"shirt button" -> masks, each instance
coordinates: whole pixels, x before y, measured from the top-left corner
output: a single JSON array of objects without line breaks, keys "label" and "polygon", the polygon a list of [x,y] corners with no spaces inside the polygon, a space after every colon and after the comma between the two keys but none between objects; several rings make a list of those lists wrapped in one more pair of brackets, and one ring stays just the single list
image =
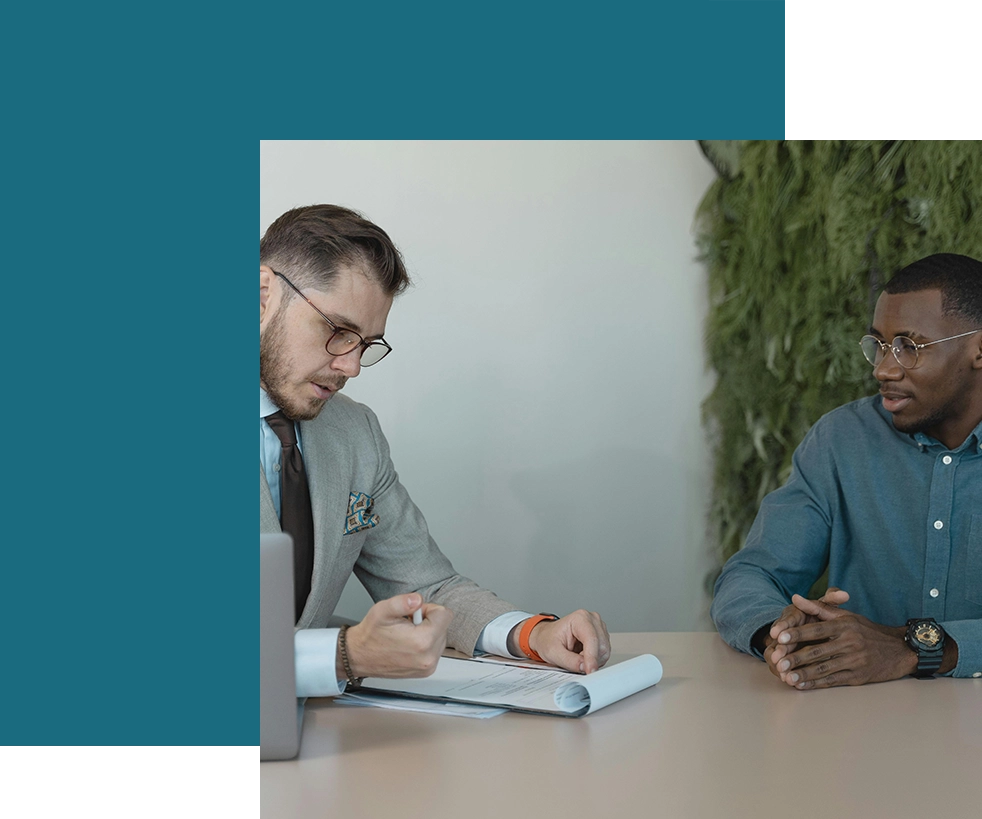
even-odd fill
[{"label": "shirt button", "polygon": [[942,460],[945,465],[951,464],[952,460],[952,459],[950,455],[945,455]]},{"label": "shirt button", "polygon": [[932,588],[929,593],[932,598],[937,598],[939,595],[939,590],[935,588]]},{"label": "shirt button", "polygon": [[280,473],[281,466],[279,463],[275,463],[273,467],[273,471],[278,473],[279,471]]},{"label": "shirt button", "polygon": [[975,678],[977,678],[982,677],[982,672],[975,672],[972,676]]},{"label": "shirt button", "polygon": [[942,521],[938,520],[934,522],[934,527],[937,531],[938,530],[942,529],[944,525]]}]

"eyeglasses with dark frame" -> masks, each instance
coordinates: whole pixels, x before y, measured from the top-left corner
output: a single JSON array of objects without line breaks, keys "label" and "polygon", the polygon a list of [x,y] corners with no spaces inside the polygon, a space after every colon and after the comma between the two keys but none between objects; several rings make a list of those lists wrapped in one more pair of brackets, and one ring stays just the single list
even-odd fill
[{"label": "eyeglasses with dark frame", "polygon": [[932,345],[964,337],[982,331],[982,327],[975,330],[933,341],[917,344],[907,337],[903,336],[896,336],[890,344],[871,335],[863,336],[860,343],[863,353],[868,362],[875,367],[880,364],[887,349],[891,350],[898,364],[905,369],[913,369],[917,363],[919,350]]},{"label": "eyeglasses with dark frame", "polygon": [[341,356],[349,353],[360,346],[363,348],[360,358],[360,366],[369,367],[379,362],[392,351],[391,346],[383,339],[367,341],[355,331],[346,328],[340,327],[330,319],[284,275],[276,271],[271,271],[279,277],[302,298],[329,324],[333,331],[325,346],[327,352],[333,356]]}]

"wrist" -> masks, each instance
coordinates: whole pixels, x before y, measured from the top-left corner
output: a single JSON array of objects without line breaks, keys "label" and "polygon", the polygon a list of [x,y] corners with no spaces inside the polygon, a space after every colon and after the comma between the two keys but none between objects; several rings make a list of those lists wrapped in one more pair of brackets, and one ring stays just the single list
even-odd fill
[{"label": "wrist", "polygon": [[929,618],[913,618],[908,620],[905,627],[904,638],[905,644],[915,659],[914,669],[911,673],[914,677],[923,679],[932,677],[941,672],[946,660],[954,666],[950,649],[946,651],[947,643],[945,631],[937,621]]},{"label": "wrist", "polygon": [[357,689],[366,675],[360,673],[356,658],[358,656],[357,649],[353,651],[352,643],[356,641],[356,635],[352,633],[352,628],[347,625],[342,625],[339,634],[336,667],[338,678],[346,680],[351,689]]},{"label": "wrist", "polygon": [[545,662],[538,652],[536,647],[541,647],[541,640],[537,639],[543,632],[536,633],[536,629],[542,622],[559,620],[558,615],[542,613],[529,618],[522,623],[518,635],[518,643],[521,654],[531,660],[539,662]]},{"label": "wrist", "polygon": [[952,672],[956,667],[958,663],[958,646],[949,633],[946,632],[946,637],[943,655],[942,663],[938,671],[939,674],[946,674]]},{"label": "wrist", "polygon": [[753,635],[751,639],[751,647],[762,655],[768,646],[773,640],[770,636],[770,630],[773,624],[773,621],[760,627]]},{"label": "wrist", "polygon": [[899,639],[903,645],[903,653],[901,665],[901,671],[904,677],[912,675],[916,672],[918,664],[918,654],[908,643],[906,639],[906,626],[902,626],[897,629]]},{"label": "wrist", "polygon": [[525,621],[523,620],[511,628],[506,639],[506,645],[508,654],[513,657],[522,657],[523,655],[519,646],[519,633]]},{"label": "wrist", "polygon": [[340,644],[339,642],[336,649],[335,668],[336,678],[340,681],[346,679],[346,674],[340,652]]}]

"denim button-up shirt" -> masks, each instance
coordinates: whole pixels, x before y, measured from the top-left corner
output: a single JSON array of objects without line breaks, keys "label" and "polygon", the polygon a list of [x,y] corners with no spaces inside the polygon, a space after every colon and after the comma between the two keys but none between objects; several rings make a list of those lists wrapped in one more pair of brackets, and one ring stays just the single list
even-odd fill
[{"label": "denim button-up shirt", "polygon": [[982,422],[957,449],[950,450],[924,433],[909,435],[896,430],[878,395],[847,404],[823,416],[811,429],[794,454],[789,482],[765,498],[743,548],[727,562],[715,586],[711,615],[723,639],[737,650],[761,656],[750,644],[756,630],[778,618],[794,593],[806,595],[827,566],[830,584],[848,592],[851,600],[842,607],[883,625],[898,626],[915,617],[933,617],[958,645],[958,664],[951,674],[962,677],[982,676]]}]

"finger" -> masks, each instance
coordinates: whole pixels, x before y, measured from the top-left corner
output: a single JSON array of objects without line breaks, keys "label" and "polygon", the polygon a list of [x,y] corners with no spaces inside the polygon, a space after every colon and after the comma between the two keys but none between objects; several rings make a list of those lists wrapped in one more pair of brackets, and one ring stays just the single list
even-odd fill
[{"label": "finger", "polygon": [[[798,593],[791,598],[794,606],[807,616],[803,623],[799,623],[778,632],[775,637],[778,643],[800,643],[815,640],[826,639],[829,634],[820,630],[816,632],[802,631],[815,623],[807,622],[807,617],[814,617],[820,621],[829,621],[848,616],[847,612],[835,606],[830,606],[815,600],[807,600]],[[776,628],[772,628],[773,632]]]},{"label": "finger", "polygon": [[[584,672],[586,667],[582,637],[587,637],[582,628],[575,630],[574,623],[578,618],[570,614],[560,620],[549,622],[542,622],[534,626],[529,638],[529,646],[546,662],[574,672]],[[592,650],[596,653],[596,644]]]},{"label": "finger", "polygon": [[818,689],[845,686],[849,686],[861,684],[861,681],[856,672],[847,669],[840,672],[832,673],[822,678],[810,681],[803,681],[794,685],[795,689],[802,690]]},{"label": "finger", "polygon": [[846,614],[835,606],[831,606],[819,601],[815,601],[809,600],[800,595],[795,594],[792,598],[792,603],[805,614],[817,617],[823,620],[828,620],[837,618]]},{"label": "finger", "polygon": [[773,653],[779,648],[776,646],[768,646],[764,652],[764,658],[770,673],[782,679],[783,680],[784,675],[777,670],[776,662],[773,658]]},{"label": "finger", "polygon": [[769,632],[771,638],[776,639],[782,631],[804,624],[806,620],[806,616],[801,610],[794,606],[789,606],[782,614],[780,618],[773,623]]},{"label": "finger", "polygon": [[451,610],[442,606],[430,603],[425,603],[421,608],[423,619],[421,625],[429,624],[438,629],[445,631],[448,627],[454,616]]},{"label": "finger", "polygon": [[423,601],[421,595],[417,593],[410,593],[382,600],[376,603],[370,611],[373,616],[385,622],[406,618],[423,605]]},{"label": "finger", "polygon": [[778,663],[789,654],[797,649],[797,644],[790,643],[788,644],[775,644],[771,650],[772,652],[771,657],[775,665]]},{"label": "finger", "polygon": [[545,647],[540,646],[537,651],[546,662],[569,671],[584,673],[584,659],[581,654],[569,650],[557,640],[550,640]]},{"label": "finger", "polygon": [[590,612],[589,615],[596,627],[598,636],[598,664],[601,668],[609,660],[612,650],[609,632],[603,620],[597,612]]},{"label": "finger", "polygon": [[790,685],[801,688],[803,683],[816,683],[827,678],[833,678],[825,684],[825,688],[832,684],[843,684],[836,681],[841,678],[841,673],[852,670],[853,658],[842,656],[835,656],[810,665],[806,665],[788,673],[785,681]]},{"label": "finger", "polygon": [[842,654],[846,649],[839,640],[832,639],[818,643],[806,645],[795,651],[791,651],[782,659],[778,661],[777,667],[780,672],[788,672],[804,667],[822,663]]},{"label": "finger", "polygon": [[769,658],[765,650],[765,657],[768,661],[769,669],[775,676],[779,677],[782,681],[786,681],[786,672],[787,666],[782,667],[782,660],[791,652],[796,650],[798,644],[787,644],[785,645],[775,644],[768,649],[770,653]]},{"label": "finger", "polygon": [[798,690],[805,690],[858,685],[864,682],[860,674],[854,669],[845,667],[840,670],[831,671],[824,676],[809,680],[801,680],[795,683],[788,680],[787,683]]},{"label": "finger", "polygon": [[579,669],[587,674],[594,672],[600,667],[599,657],[600,653],[600,636],[598,626],[589,615],[583,616],[578,612],[568,616],[570,633],[581,645],[580,655],[582,659]]},{"label": "finger", "polygon": [[[411,593],[390,598],[377,602],[366,616],[365,620],[374,623],[374,628],[411,625],[415,628],[431,627],[440,635],[445,633],[453,616],[449,609],[432,603],[424,603],[419,593]],[[413,624],[412,617],[415,611],[422,611],[422,619],[418,627]]]},{"label": "finger", "polygon": [[449,609],[435,604],[424,604],[422,608],[423,619],[418,626],[407,620],[401,620],[398,635],[393,634],[392,638],[397,640],[403,651],[411,652],[415,662],[421,663],[422,676],[428,676],[435,671],[440,657],[447,646],[448,627],[453,615]]},{"label": "finger", "polygon": [[831,639],[839,635],[842,630],[842,626],[834,620],[820,620],[785,630],[778,635],[777,640],[778,644],[786,645],[821,642]]},{"label": "finger", "polygon": [[821,603],[837,606],[849,601],[850,597],[848,593],[835,587],[829,587],[819,600]]}]

